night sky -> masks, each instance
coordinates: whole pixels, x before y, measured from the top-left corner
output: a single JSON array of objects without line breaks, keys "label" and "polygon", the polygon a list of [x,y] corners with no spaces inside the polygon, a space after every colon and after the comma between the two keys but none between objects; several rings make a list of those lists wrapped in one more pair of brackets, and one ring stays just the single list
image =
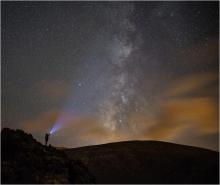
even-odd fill
[{"label": "night sky", "polygon": [[45,133],[53,128],[57,130],[51,135],[50,143],[57,146],[74,147],[126,140],[159,140],[208,148],[218,150],[218,110],[219,67],[218,63],[219,25],[219,7],[218,2],[54,2],[1,2],[2,58],[2,127],[19,128],[33,134],[39,141],[43,142]]}]

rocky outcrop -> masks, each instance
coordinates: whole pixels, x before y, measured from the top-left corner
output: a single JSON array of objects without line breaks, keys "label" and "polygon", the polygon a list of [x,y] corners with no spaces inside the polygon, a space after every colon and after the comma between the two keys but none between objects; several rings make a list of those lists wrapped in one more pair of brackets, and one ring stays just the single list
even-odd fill
[{"label": "rocky outcrop", "polygon": [[53,147],[47,147],[38,142],[29,134],[24,133],[22,130],[13,130],[6,128],[4,128],[1,133],[2,159],[2,164],[1,179],[2,183],[34,183],[36,184],[41,183],[45,183],[49,184],[54,183],[93,183],[95,182],[93,177],[86,167],[85,167],[81,161],[70,160],[62,150],[58,150]]}]

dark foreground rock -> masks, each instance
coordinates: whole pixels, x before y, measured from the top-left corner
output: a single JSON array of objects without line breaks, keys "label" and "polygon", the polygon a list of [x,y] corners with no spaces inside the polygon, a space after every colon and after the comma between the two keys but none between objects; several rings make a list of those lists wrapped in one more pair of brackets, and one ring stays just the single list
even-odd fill
[{"label": "dark foreground rock", "polygon": [[201,184],[206,183],[210,184],[219,182],[218,175],[219,177],[219,153],[212,151],[195,147],[181,145],[164,142],[154,141],[128,141],[126,142],[122,142],[93,146],[84,147],[73,149],[67,149],[65,150],[68,156],[74,160],[79,159],[85,164],[89,171],[91,171],[95,177],[97,183],[105,184],[106,183],[135,183],[133,184],[141,183],[160,184],[167,183],[171,184],[172,183],[178,184],[185,183],[196,183]]},{"label": "dark foreground rock", "polygon": [[93,183],[95,182],[93,177],[86,167],[85,167],[81,161],[76,161],[69,159],[64,152],[53,147],[47,147],[38,142],[29,134],[24,133],[22,130],[17,130],[15,131],[10,129],[4,128],[1,133],[2,161],[1,179],[2,183],[14,183],[12,184],[20,183],[18,184],[27,183],[29,184],[34,183],[34,184],[47,183],[47,184],[54,183]]},{"label": "dark foreground rock", "polygon": [[65,183],[113,183],[155,183],[159,184],[166,183],[200,183],[218,183],[219,163],[219,153],[205,149],[156,141],[132,141],[113,143],[101,145],[84,147],[72,149],[57,149],[53,147],[46,147],[37,141],[29,134],[24,133],[22,130],[13,130],[4,128],[1,133],[2,154],[1,183],[26,183],[30,184],[47,183],[47,184],[54,183],[64,184]]}]

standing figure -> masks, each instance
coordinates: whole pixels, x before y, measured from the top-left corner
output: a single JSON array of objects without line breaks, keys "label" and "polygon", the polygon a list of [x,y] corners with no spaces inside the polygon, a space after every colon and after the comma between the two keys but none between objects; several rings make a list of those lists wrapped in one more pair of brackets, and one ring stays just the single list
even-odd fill
[{"label": "standing figure", "polygon": [[49,139],[49,135],[51,134],[47,133],[45,135],[45,144],[47,147],[47,143]]}]

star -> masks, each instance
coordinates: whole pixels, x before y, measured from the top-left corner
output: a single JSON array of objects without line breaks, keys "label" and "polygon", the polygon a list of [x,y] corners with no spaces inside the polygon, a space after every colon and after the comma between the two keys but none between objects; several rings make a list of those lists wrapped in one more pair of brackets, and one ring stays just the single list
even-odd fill
[{"label": "star", "polygon": [[78,87],[82,87],[82,83],[78,83]]}]

